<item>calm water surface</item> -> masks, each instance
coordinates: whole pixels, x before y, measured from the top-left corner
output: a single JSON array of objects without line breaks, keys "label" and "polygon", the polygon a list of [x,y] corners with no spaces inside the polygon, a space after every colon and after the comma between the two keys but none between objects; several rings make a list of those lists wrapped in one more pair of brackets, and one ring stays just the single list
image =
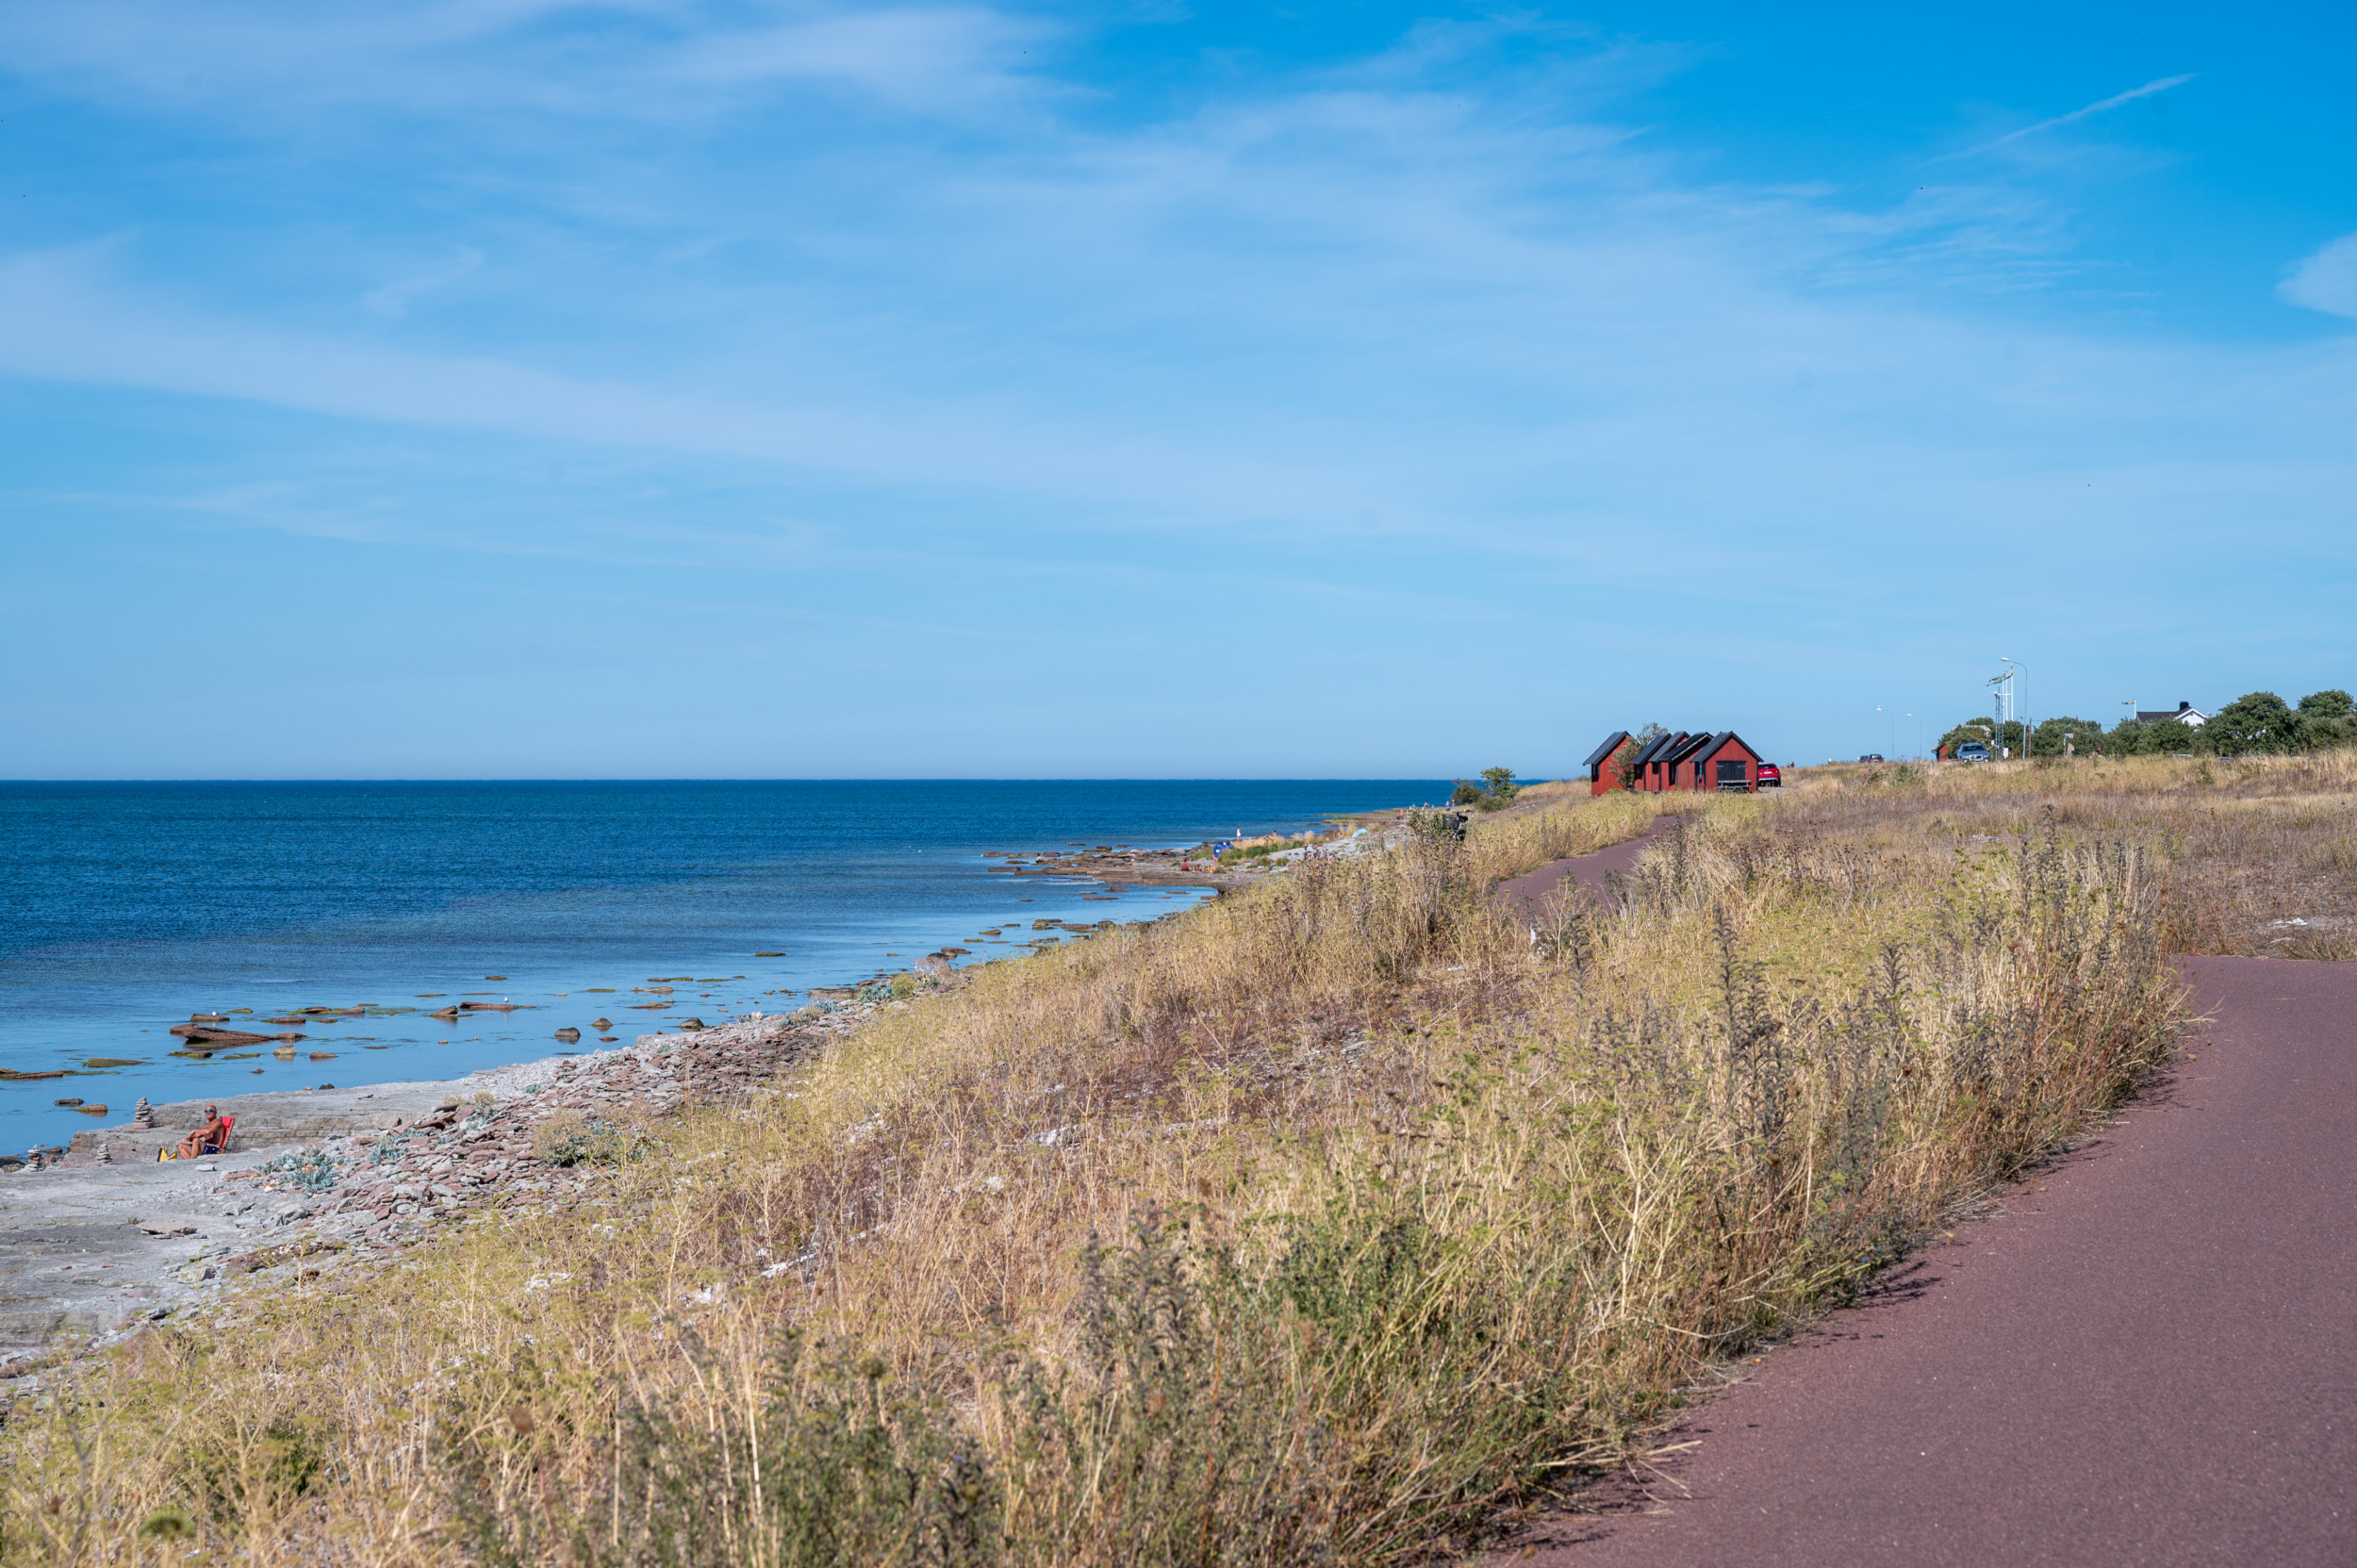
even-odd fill
[{"label": "calm water surface", "polygon": [[[0,1084],[0,1150],[14,1151],[127,1118],[132,1104],[304,1086],[441,1079],[565,1049],[552,1033],[603,1017],[625,1042],[666,1015],[629,1011],[633,986],[671,978],[679,1015],[788,1011],[810,986],[850,982],[952,943],[983,956],[1018,948],[1032,918],[1142,919],[1203,898],[1199,890],[1125,890],[1117,902],[1081,901],[1096,885],[989,872],[981,851],[1110,844],[1170,848],[1242,832],[1296,831],[1334,814],[1443,798],[1448,785],[1428,781],[829,782],[750,783],[0,784],[0,1068],[76,1071],[73,1078]],[[305,1025],[295,1061],[227,1051],[207,1062],[173,1057],[169,1027],[198,1012],[232,1012],[232,1027],[299,1007],[363,1005],[383,1011],[339,1023]],[[528,1003],[530,1010],[444,1024],[425,1014],[469,997]],[[68,1096],[110,1107],[102,1120],[54,1105]],[[124,1058],[137,1065],[88,1070],[91,1058]],[[997,947],[979,932],[1019,919]]]}]

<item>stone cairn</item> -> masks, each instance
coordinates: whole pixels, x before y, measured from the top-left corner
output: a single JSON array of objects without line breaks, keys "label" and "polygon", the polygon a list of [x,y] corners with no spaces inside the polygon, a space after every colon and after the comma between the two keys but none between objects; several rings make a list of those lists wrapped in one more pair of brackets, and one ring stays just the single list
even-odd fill
[{"label": "stone cairn", "polygon": [[139,1099],[135,1108],[131,1125],[136,1130],[152,1130],[155,1125],[155,1114],[148,1098],[143,1096]]},{"label": "stone cairn", "polygon": [[113,1161],[110,1147],[102,1140],[99,1144],[96,1159],[96,1163],[102,1164],[111,1164]]},{"label": "stone cairn", "polygon": [[28,1153],[26,1164],[28,1169],[34,1171],[43,1170],[46,1163],[43,1151],[36,1146]]}]

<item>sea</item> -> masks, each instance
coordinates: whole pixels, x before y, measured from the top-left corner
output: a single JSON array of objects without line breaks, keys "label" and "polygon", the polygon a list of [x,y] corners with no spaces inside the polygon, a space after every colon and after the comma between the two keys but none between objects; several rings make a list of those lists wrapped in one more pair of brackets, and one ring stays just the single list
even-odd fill
[{"label": "sea", "polygon": [[[1023,953],[1032,920],[1148,919],[1211,896],[1203,888],[1111,888],[1081,880],[994,873],[984,853],[1103,845],[1181,848],[1229,835],[1302,831],[1334,816],[1443,799],[1449,784],[1431,781],[1038,781],[0,783],[0,1068],[69,1076],[0,1082],[0,1153],[63,1145],[75,1131],[127,1121],[134,1106],[271,1090],[451,1079],[483,1068],[599,1048],[596,1017],[623,1044],[671,1018],[792,1011],[813,987],[855,983],[949,944],[973,949],[963,965]],[[226,1014],[231,1028],[304,1033],[288,1059],[267,1047],[184,1056],[169,1029],[197,1014]],[[305,1007],[365,1008],[361,1016],[291,1026],[261,1022]],[[516,1002],[519,1010],[440,1021],[431,1012],[464,1000]],[[672,985],[669,1012],[635,1011],[654,982]]]}]

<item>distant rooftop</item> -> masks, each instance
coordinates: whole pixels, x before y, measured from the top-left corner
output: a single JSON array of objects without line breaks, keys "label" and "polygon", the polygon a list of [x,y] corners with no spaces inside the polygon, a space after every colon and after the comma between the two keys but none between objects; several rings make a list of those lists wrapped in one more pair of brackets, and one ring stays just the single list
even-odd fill
[{"label": "distant rooftop", "polygon": [[2175,710],[2137,710],[2135,716],[2137,721],[2147,723],[2174,720],[2198,728],[2205,722],[2209,716],[2187,701],[2181,701]]}]

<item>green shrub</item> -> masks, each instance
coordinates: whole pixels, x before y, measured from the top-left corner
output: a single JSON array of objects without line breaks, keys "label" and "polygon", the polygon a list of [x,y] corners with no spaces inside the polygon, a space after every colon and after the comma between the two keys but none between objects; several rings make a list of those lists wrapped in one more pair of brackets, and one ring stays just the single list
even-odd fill
[{"label": "green shrub", "polygon": [[[880,1357],[803,1366],[799,1335],[782,1335],[769,1379],[750,1409],[726,1399],[715,1404],[679,1394],[627,1403],[590,1443],[590,1460],[577,1470],[566,1461],[583,1441],[586,1422],[542,1424],[530,1411],[569,1407],[549,1398],[553,1380],[528,1354],[503,1373],[477,1369],[439,1413],[437,1448],[452,1479],[458,1538],[475,1560],[494,1568],[519,1568],[554,1560],[587,1568],[696,1568],[720,1562],[775,1568],[836,1568],[836,1564],[981,1568],[998,1560],[1001,1492],[974,1444],[957,1431],[940,1407],[896,1387]],[[708,1362],[689,1331],[689,1356]]]},{"label": "green shrub", "polygon": [[618,1166],[635,1161],[653,1148],[653,1141],[642,1129],[602,1119],[585,1118],[577,1112],[561,1112],[538,1123],[534,1130],[535,1156],[549,1164],[560,1166]]}]

